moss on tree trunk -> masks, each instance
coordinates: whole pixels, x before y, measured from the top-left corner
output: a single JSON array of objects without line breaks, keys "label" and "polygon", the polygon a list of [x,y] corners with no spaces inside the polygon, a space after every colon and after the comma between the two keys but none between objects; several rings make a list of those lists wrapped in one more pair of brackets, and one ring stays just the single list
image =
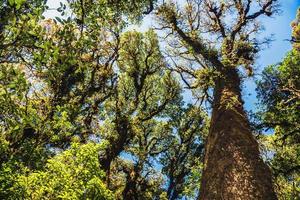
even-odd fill
[{"label": "moss on tree trunk", "polygon": [[260,199],[265,200],[269,200],[277,199],[272,184],[272,178],[270,170],[260,156],[258,144],[251,132],[247,117],[243,107],[243,102],[241,98],[240,83],[240,79],[236,69],[228,69],[222,73],[222,77],[216,82],[216,86],[214,94],[214,102],[210,129],[206,144],[203,176],[200,193],[200,200],[227,199],[256,200]]}]

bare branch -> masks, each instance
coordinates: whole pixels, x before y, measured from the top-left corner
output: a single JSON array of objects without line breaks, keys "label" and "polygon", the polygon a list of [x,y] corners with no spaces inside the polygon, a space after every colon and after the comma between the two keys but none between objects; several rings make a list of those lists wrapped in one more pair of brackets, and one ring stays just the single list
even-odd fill
[{"label": "bare branch", "polygon": [[[205,5],[207,6],[208,10],[208,15],[213,22],[218,26],[216,31],[220,31],[221,34],[223,38],[226,38],[227,36],[225,31],[225,27],[221,20],[221,17],[223,17],[223,13],[225,5],[223,2],[220,6],[220,7],[217,6],[213,3],[209,1],[206,1]],[[213,15],[212,17],[210,14],[211,12]]]},{"label": "bare branch", "polygon": [[249,21],[254,20],[260,16],[263,15],[270,16],[276,11],[271,8],[276,4],[277,0],[269,0],[261,6],[261,9],[249,15],[250,8],[253,1],[254,0],[247,0],[247,2],[245,6],[244,6],[240,0],[239,1],[235,0],[235,6],[237,10],[239,15],[237,24],[234,27],[232,32],[231,33],[231,39],[234,40],[236,36],[236,34],[240,32],[242,29],[242,28],[246,26]]}]

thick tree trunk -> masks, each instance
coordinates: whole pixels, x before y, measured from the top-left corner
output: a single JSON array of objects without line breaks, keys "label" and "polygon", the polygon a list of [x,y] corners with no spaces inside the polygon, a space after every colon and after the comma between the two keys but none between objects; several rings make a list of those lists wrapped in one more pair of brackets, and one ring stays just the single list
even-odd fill
[{"label": "thick tree trunk", "polygon": [[214,102],[210,130],[206,143],[205,152],[204,168],[199,200],[209,200],[220,199],[231,200],[272,200],[277,198],[273,189],[271,172],[267,166],[260,157],[258,144],[251,132],[246,113],[244,112],[240,89],[240,79],[236,69],[230,69],[222,72],[223,76],[217,81],[214,96]]}]

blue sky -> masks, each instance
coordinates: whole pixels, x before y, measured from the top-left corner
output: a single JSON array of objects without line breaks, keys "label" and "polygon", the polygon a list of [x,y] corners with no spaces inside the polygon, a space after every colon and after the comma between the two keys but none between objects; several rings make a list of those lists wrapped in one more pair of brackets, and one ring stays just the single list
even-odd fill
[{"label": "blue sky", "polygon": [[274,41],[270,45],[270,47],[265,49],[260,52],[259,57],[256,64],[258,68],[256,72],[257,75],[253,78],[249,78],[244,84],[243,92],[245,103],[245,108],[248,110],[255,110],[255,105],[257,101],[256,97],[255,88],[255,80],[253,79],[258,79],[261,72],[266,66],[280,62],[291,48],[291,44],[286,40],[291,38],[291,30],[290,23],[294,20],[296,15],[297,9],[300,5],[300,0],[280,0],[281,4],[281,14],[277,15],[272,18],[263,18],[262,22],[265,27],[264,36],[268,36],[269,35],[274,34]]},{"label": "blue sky", "polygon": [[[300,0],[280,0],[281,6],[281,13],[271,18],[264,17],[262,20],[265,30],[262,34],[264,36],[269,36],[274,34],[274,41],[270,44],[269,48],[266,48],[260,52],[256,65],[257,66],[256,75],[254,78],[249,78],[244,82],[243,93],[243,97],[245,101],[245,108],[248,110],[255,110],[257,101],[256,97],[255,88],[255,79],[259,79],[261,71],[267,66],[273,64],[280,62],[285,55],[291,48],[291,44],[286,40],[291,38],[291,29],[290,24],[295,17],[297,9],[300,5]],[[151,26],[153,22],[150,17],[146,17],[145,22],[140,26],[135,25],[128,28],[129,29],[133,29],[144,30]],[[50,8],[55,8],[59,7],[60,0],[49,0],[48,4]],[[55,9],[46,12],[45,16],[53,18],[55,16],[59,14]],[[186,94],[186,100],[190,101],[190,95]],[[65,0],[61,1],[65,3]]]}]

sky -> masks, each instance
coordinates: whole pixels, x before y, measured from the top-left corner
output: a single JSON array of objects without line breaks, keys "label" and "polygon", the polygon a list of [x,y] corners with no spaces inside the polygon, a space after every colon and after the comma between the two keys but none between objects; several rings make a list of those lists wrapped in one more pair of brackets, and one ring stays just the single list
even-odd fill
[{"label": "sky", "polygon": [[243,92],[243,96],[245,103],[245,107],[248,111],[251,110],[255,110],[257,101],[255,90],[255,79],[259,79],[261,72],[266,66],[278,63],[283,59],[286,54],[291,48],[291,43],[286,40],[291,39],[291,30],[290,23],[294,20],[296,15],[297,9],[300,5],[300,0],[280,0],[281,6],[281,13],[271,18],[266,17],[261,20],[265,28],[263,35],[266,36],[274,34],[274,41],[270,44],[269,48],[266,48],[259,53],[258,59],[256,63],[257,66],[256,75],[254,78],[249,78],[244,84]]},{"label": "sky", "polygon": [[[291,30],[290,23],[294,20],[296,15],[297,9],[300,5],[300,0],[280,0],[281,8],[280,6],[281,11],[279,14],[271,18],[267,17],[263,17],[261,21],[265,29],[261,36],[269,36],[273,35],[274,40],[269,47],[264,49],[260,52],[256,64],[255,77],[246,79],[243,85],[243,98],[245,102],[245,106],[246,110],[251,111],[249,110],[255,111],[257,107],[257,101],[255,89],[255,81],[260,78],[260,74],[265,67],[280,62],[291,48],[291,43],[287,40],[291,38]],[[47,11],[44,15],[48,18],[53,18],[58,15],[57,9],[61,0],[49,0],[48,5],[51,10]],[[153,25],[155,21],[150,18],[151,17],[147,17],[142,24],[138,26],[137,25],[131,26],[127,29],[145,30]],[[192,102],[191,97],[187,92],[185,98],[188,102]],[[65,0],[61,1],[65,3]]]}]

